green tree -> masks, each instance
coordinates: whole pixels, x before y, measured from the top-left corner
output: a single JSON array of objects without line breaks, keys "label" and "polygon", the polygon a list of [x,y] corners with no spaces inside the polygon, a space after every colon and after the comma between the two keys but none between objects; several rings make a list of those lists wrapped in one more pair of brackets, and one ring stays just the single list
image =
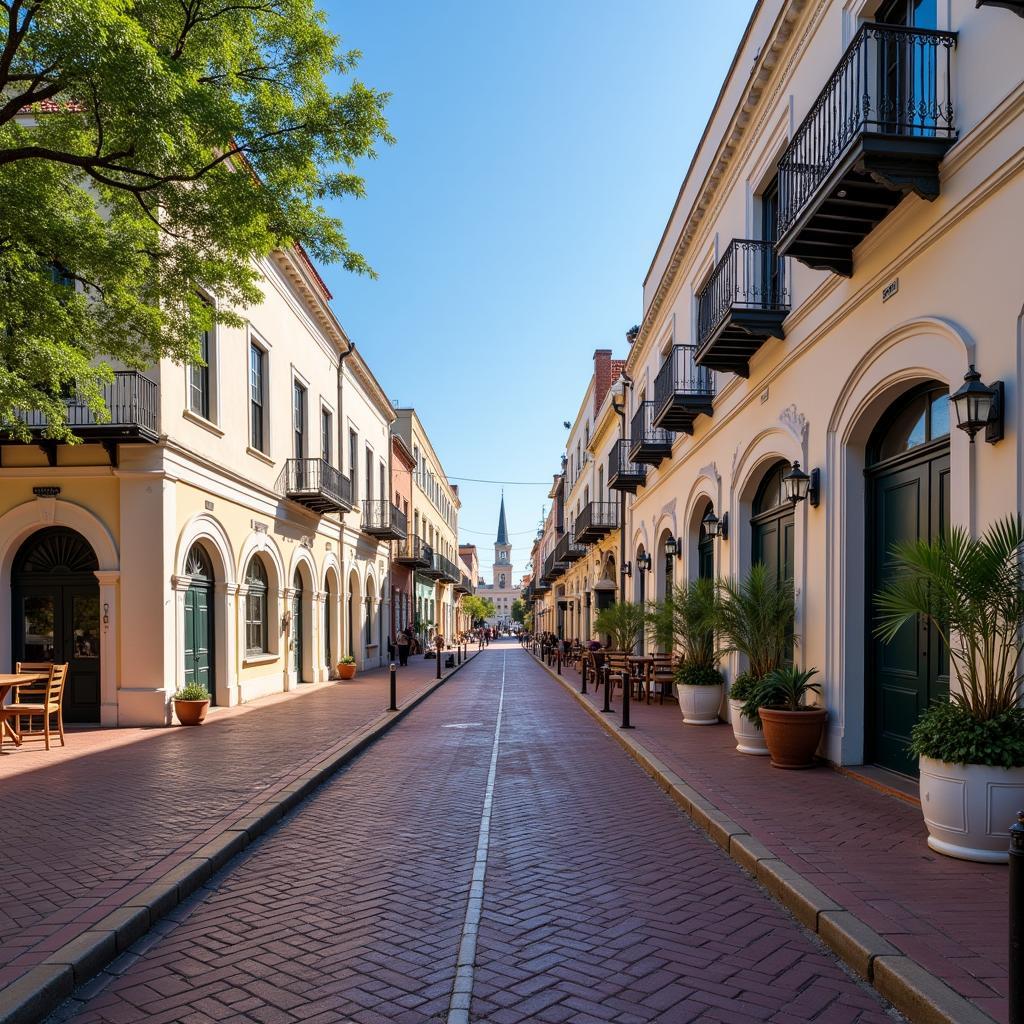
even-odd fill
[{"label": "green tree", "polygon": [[462,599],[462,611],[469,616],[474,624],[494,616],[495,608],[492,600],[483,598],[478,595],[465,595]]},{"label": "green tree", "polygon": [[[237,4],[208,0],[0,0],[6,16],[0,15],[0,423],[18,431],[13,409],[23,406],[45,412],[52,436],[69,438],[63,422],[66,397],[72,390],[103,416],[101,384],[110,378],[111,361],[142,369],[164,355],[179,361],[199,358],[198,336],[214,319],[239,324],[239,310],[260,300],[258,260],[274,250],[300,246],[317,261],[340,262],[350,271],[371,273],[366,260],[349,246],[340,221],[325,212],[324,201],[364,194],[355,163],[391,138],[383,112],[388,96],[354,79],[341,92],[331,83],[354,72],[359,52],[343,51],[312,0],[262,0]],[[218,302],[216,313],[198,294],[199,287]]]},{"label": "green tree", "polygon": [[518,598],[513,601],[511,609],[511,617],[514,622],[522,624],[525,623],[526,609],[525,603],[522,599]]},{"label": "green tree", "polygon": [[664,649],[678,651],[686,665],[697,667],[714,667],[716,660],[714,645],[714,622],[717,604],[715,582],[709,579],[698,579],[672,588],[665,600],[653,606],[649,615],[649,620],[659,645]]}]

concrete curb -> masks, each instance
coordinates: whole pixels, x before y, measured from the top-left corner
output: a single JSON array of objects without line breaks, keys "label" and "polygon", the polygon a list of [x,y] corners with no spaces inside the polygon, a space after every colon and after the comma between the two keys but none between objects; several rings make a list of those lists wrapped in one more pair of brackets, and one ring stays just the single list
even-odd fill
[{"label": "concrete curb", "polygon": [[333,775],[395,725],[481,652],[473,651],[466,660],[433,681],[395,712],[385,712],[357,733],[345,746],[309,769],[247,817],[228,826],[186,860],[167,871],[152,884],[65,945],[47,955],[43,963],[31,969],[0,990],[0,1024],[33,1024],[57,1008],[76,988],[95,975],[142,936],[161,918],[192,894],[260,835],[266,832]]},{"label": "concrete curb", "polygon": [[628,734],[617,728],[613,718],[602,713],[569,682],[533,654],[534,660],[574,698],[710,837],[786,908],[913,1024],[995,1024],[994,1019],[898,949],[856,916],[823,893],[807,879],[776,856]]}]

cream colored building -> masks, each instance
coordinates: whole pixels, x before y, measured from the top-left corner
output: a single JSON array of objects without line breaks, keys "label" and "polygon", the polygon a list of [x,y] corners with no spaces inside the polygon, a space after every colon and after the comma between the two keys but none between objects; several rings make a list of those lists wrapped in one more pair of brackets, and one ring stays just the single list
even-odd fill
[{"label": "cream colored building", "polygon": [[[1003,10],[966,0],[879,3],[875,0],[766,0],[757,4],[644,281],[642,326],[627,359],[631,423],[629,453],[610,471],[611,484],[634,477],[626,525],[630,561],[652,556],[647,593],[662,592],[668,578],[745,573],[756,560],[795,582],[799,664],[818,667],[829,718],[823,753],[835,763],[876,763],[908,775],[916,770],[904,749],[910,728],[930,699],[944,699],[950,684],[938,642],[926,629],[910,629],[887,646],[873,636],[869,598],[892,572],[885,554],[896,540],[934,537],[950,521],[980,532],[993,519],[1022,510],[1024,447],[1020,442],[1024,288],[1020,254],[1024,210],[1024,21]],[[1005,431],[983,428],[972,444],[948,402],[973,364],[985,382],[1005,385]],[[784,478],[796,462],[814,478],[809,500],[787,501]],[[702,525],[711,511],[728,534],[715,540]],[[731,679],[743,666],[734,658],[726,667]]]},{"label": "cream colored building", "polygon": [[184,681],[204,682],[218,705],[232,705],[327,678],[341,654],[351,652],[362,666],[378,665],[387,628],[385,617],[390,540],[400,525],[390,507],[389,428],[395,412],[330,309],[328,291],[302,252],[278,252],[261,264],[263,296],[241,329],[218,326],[203,339],[208,368],[182,367],[165,360],[145,373],[120,372],[107,394],[112,423],[100,425],[81,407],[68,408],[82,445],[3,445],[0,496],[0,666],[17,660],[68,660],[71,668],[65,706],[67,719],[125,725],[167,724],[171,693]]},{"label": "cream colored building", "polygon": [[430,640],[439,632],[450,642],[456,634],[455,609],[461,588],[461,572],[458,567],[458,515],[461,504],[457,488],[450,483],[423,425],[414,408],[398,408],[394,429],[413,453],[414,461],[409,541],[396,545],[396,560],[415,569],[415,614],[423,640]]}]

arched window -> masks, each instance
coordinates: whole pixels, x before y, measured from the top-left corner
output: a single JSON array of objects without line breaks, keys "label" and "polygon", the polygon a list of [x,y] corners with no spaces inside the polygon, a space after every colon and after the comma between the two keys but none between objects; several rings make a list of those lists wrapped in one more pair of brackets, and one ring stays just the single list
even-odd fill
[{"label": "arched window", "polygon": [[259,556],[253,556],[248,565],[245,578],[247,589],[245,604],[245,623],[246,651],[247,655],[268,653],[268,580],[266,571]]},{"label": "arched window", "polygon": [[710,513],[714,512],[714,503],[708,502],[702,514],[698,536],[697,555],[697,575],[699,579],[714,579],[714,540],[708,533],[703,520]]},{"label": "arched window", "polygon": [[945,386],[929,385],[902,397],[880,421],[869,442],[867,455],[869,464],[873,465],[894,458],[921,447],[948,438],[950,425],[949,416],[949,393]]},{"label": "arched window", "polygon": [[786,460],[779,460],[767,471],[756,493],[752,506],[751,518],[752,562],[764,564],[775,579],[792,581],[794,577],[794,506],[786,497],[783,477],[791,466]]}]

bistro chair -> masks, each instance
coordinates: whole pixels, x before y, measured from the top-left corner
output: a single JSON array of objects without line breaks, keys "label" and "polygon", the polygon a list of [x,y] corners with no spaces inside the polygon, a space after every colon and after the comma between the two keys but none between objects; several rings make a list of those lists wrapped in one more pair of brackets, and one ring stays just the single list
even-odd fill
[{"label": "bistro chair", "polygon": [[607,662],[612,680],[612,692],[618,687],[631,684],[631,670],[628,660],[628,656],[625,652],[609,651],[607,655]]},{"label": "bistro chair", "polygon": [[[47,689],[47,681],[33,680],[32,682],[13,687],[11,693],[11,703],[39,703],[44,699]],[[15,674],[28,674],[37,675],[41,673],[49,674],[53,662],[15,662]],[[19,719],[17,726],[17,730],[20,734],[24,732],[24,722]]]},{"label": "bistro chair", "polygon": [[49,675],[48,681],[40,690],[41,700],[34,702],[23,701],[20,694],[16,701],[0,708],[0,716],[5,720],[41,716],[43,725],[42,733],[44,737],[46,750],[50,750],[50,722],[53,715],[57,715],[57,727],[62,747],[65,741],[62,713],[62,698],[68,671],[68,664],[48,665]]},{"label": "bistro chair", "polygon": [[[652,676],[652,688],[657,687],[659,691],[659,704],[663,705],[666,695],[671,695],[675,669],[673,655],[669,653],[661,653],[653,655]],[[649,705],[652,692],[648,691],[647,701]]]}]

